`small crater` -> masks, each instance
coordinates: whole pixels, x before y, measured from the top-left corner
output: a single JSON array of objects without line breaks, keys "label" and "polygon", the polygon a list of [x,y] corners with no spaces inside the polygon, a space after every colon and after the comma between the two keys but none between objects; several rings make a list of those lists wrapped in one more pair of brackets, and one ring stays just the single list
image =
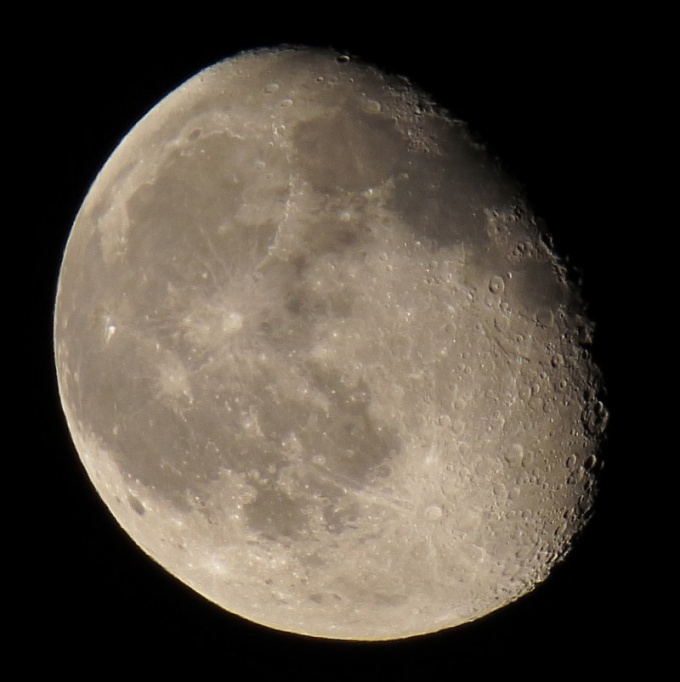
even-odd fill
[{"label": "small crater", "polygon": [[500,276],[496,275],[490,278],[489,285],[489,289],[493,294],[500,295],[504,292],[505,286],[504,279]]},{"label": "small crater", "polygon": [[510,318],[504,315],[497,315],[494,320],[494,325],[498,331],[504,334],[508,333],[511,325]]},{"label": "small crater", "polygon": [[513,444],[505,451],[504,456],[505,459],[508,464],[514,467],[517,466],[521,466],[523,461],[524,455],[524,449],[522,445],[518,444]]},{"label": "small crater", "polygon": [[368,100],[364,101],[362,107],[367,113],[375,114],[379,113],[382,109],[380,102],[373,100]]},{"label": "small crater", "polygon": [[592,471],[595,467],[596,466],[598,461],[596,456],[594,455],[590,455],[586,460],[584,464],[586,470],[588,471]]},{"label": "small crater", "polygon": [[425,515],[428,520],[435,520],[440,519],[443,515],[443,511],[441,507],[437,505],[432,505],[427,507],[425,511]]},{"label": "small crater", "polygon": [[567,485],[576,485],[582,482],[586,472],[584,466],[580,466],[572,470],[567,480]]},{"label": "small crater", "polygon": [[544,307],[538,309],[535,316],[537,323],[541,326],[545,328],[549,328],[553,326],[554,322],[554,316],[552,312],[549,308]]},{"label": "small crater", "polygon": [[523,454],[521,463],[523,467],[528,469],[533,465],[534,459],[534,453],[530,451],[525,451]]},{"label": "small crater", "polygon": [[596,401],[587,408],[584,415],[584,424],[588,432],[593,436],[601,435],[605,431],[609,416],[608,412],[604,405],[601,401]]},{"label": "small crater", "polygon": [[127,499],[130,506],[136,513],[142,516],[147,512],[144,506],[138,498],[131,494],[128,494]]}]

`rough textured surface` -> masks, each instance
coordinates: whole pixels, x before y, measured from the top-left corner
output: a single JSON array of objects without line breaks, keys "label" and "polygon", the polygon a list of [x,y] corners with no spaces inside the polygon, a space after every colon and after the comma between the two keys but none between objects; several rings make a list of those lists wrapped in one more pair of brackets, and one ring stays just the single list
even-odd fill
[{"label": "rough textured surface", "polygon": [[78,214],[64,258],[57,299],[55,343],[62,400],[74,440],[93,483],[120,523],[143,549],[184,582],[225,608],[272,627],[324,637],[375,639],[402,637],[458,625],[510,602],[544,578],[584,523],[593,500],[597,447],[607,416],[586,347],[590,331],[577,295],[522,197],[462,123],[448,119],[407,83],[327,52],[287,50],[245,54],[204,71],[161,102],[129,133],[102,171]]}]

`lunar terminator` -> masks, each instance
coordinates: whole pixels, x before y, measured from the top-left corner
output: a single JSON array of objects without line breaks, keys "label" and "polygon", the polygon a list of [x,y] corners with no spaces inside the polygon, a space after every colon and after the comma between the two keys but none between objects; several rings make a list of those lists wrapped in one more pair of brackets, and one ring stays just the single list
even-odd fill
[{"label": "lunar terminator", "polygon": [[76,447],[95,487],[122,526],[151,557],[206,598],[253,621],[284,630],[341,639],[390,639],[439,630],[477,618],[516,599],[546,577],[586,521],[594,496],[599,443],[607,421],[598,375],[586,348],[591,331],[580,297],[518,187],[460,121],[452,120],[411,84],[325,50],[285,49],[247,53],[205,70],[169,95],[130,132],[101,171],[76,219],[62,264],[55,317],[55,349],[62,402]]}]

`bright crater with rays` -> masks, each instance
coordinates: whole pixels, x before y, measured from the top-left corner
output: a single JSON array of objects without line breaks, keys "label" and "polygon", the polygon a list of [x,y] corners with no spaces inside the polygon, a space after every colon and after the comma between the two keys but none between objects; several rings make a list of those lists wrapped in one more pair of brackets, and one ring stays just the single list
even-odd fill
[{"label": "bright crater with rays", "polygon": [[547,576],[584,524],[593,505],[599,446],[608,415],[599,399],[600,379],[587,351],[591,328],[579,296],[519,190],[462,123],[451,119],[408,83],[327,51],[287,49],[247,53],[205,70],[170,94],[131,131],[102,170],[79,212],[63,259],[55,318],[56,360],[62,401],[74,442],[91,479],[117,520],[147,553],[186,584],[226,609],[273,628],[331,638],[386,639],[439,630],[477,618],[518,598]]}]

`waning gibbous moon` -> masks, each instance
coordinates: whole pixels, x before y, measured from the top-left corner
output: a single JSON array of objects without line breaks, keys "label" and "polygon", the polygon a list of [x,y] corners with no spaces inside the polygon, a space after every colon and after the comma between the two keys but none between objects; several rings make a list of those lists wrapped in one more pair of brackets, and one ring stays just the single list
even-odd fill
[{"label": "waning gibbous moon", "polygon": [[75,446],[96,489],[119,523],[148,555],[197,592],[227,610],[272,628],[326,638],[379,640],[437,631],[477,619],[530,591],[566,553],[591,512],[607,411],[600,400],[600,375],[587,350],[591,328],[580,297],[521,191],[462,122],[453,119],[406,81],[327,50],[287,48],[244,53],[200,72],[160,102],[126,136],[96,178],[75,221],[63,259],[56,302],[55,349],[61,399]]}]

